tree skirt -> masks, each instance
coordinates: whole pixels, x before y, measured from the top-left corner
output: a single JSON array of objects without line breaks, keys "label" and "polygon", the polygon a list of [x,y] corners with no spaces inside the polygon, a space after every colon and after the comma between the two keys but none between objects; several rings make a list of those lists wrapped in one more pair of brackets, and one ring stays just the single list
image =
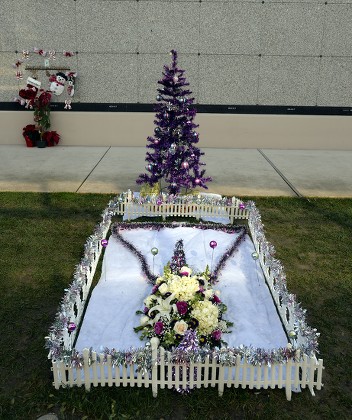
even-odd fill
[{"label": "tree skirt", "polygon": [[[101,278],[92,293],[75,347],[79,351],[90,347],[99,352],[105,347],[122,350],[145,345],[132,329],[139,324],[140,316],[134,313],[144,308],[143,301],[150,293],[152,287],[143,276],[139,259],[112,236],[105,250]],[[251,238],[247,236],[219,274],[219,282],[213,288],[221,292],[220,298],[227,306],[226,319],[234,323],[231,333],[223,335],[223,339],[232,347],[243,345],[270,349],[286,346],[288,341],[260,267],[258,260],[254,260],[251,254],[255,251]],[[204,271],[206,265],[215,267],[220,258],[238,237],[238,233],[231,234],[214,230],[204,230],[188,227],[164,228],[160,230],[137,229],[121,231],[121,235],[145,256],[151,270],[158,275],[163,272],[163,268],[172,257],[175,244],[179,239],[183,239],[187,263],[195,271]],[[212,259],[212,250],[208,245],[214,239],[217,243]],[[154,247],[158,248],[159,253],[153,258],[150,250]]]}]

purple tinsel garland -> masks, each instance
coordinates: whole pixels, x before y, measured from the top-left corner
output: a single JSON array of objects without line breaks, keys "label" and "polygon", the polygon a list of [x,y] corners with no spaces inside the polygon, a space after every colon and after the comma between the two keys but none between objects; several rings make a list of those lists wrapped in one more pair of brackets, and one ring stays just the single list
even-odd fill
[{"label": "purple tinsel garland", "polygon": [[223,255],[210,276],[211,284],[216,282],[221,271],[230,257],[235,253],[239,246],[244,240],[247,233],[247,228],[244,226],[225,226],[213,223],[205,224],[179,223],[172,223],[168,222],[162,223],[154,222],[145,222],[121,223],[117,222],[112,227],[113,236],[136,256],[140,262],[143,273],[149,283],[154,284],[158,276],[154,275],[149,268],[146,260],[142,253],[132,244],[121,236],[120,231],[124,230],[143,229],[155,230],[159,231],[164,228],[190,227],[204,230],[209,229],[216,230],[228,233],[241,233],[236,239],[233,244]]}]

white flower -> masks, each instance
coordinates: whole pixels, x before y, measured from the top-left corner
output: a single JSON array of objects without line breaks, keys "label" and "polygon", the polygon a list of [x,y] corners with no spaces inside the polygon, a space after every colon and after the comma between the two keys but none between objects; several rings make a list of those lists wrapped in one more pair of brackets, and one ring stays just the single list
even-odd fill
[{"label": "white flower", "polygon": [[218,290],[216,290],[215,293],[215,295],[220,296],[221,294],[222,293]]},{"label": "white flower", "polygon": [[148,295],[150,296],[146,296],[148,297],[144,300],[145,306],[149,308],[152,304],[153,302],[156,298],[156,296],[154,295]]},{"label": "white flower", "polygon": [[161,294],[163,295],[168,292],[168,287],[166,283],[164,283],[160,285],[159,289],[158,289]]},{"label": "white flower", "polygon": [[224,320],[220,320],[222,321],[219,321],[218,325],[218,329],[222,331],[223,332],[227,332],[228,330],[228,328],[226,322]]},{"label": "white flower", "polygon": [[206,299],[210,299],[211,298],[213,294],[213,290],[211,289],[207,289],[209,290],[205,290],[204,295]]},{"label": "white flower", "polygon": [[171,304],[171,301],[175,299],[175,297],[172,293],[168,298],[164,299],[162,297],[158,297],[156,300],[156,305],[149,309],[149,315],[154,311],[158,312],[153,320],[154,324],[155,323],[162,317],[164,317],[170,320],[171,313],[172,311],[176,313],[177,313],[177,308],[175,304]]},{"label": "white flower", "polygon": [[150,320],[151,319],[147,316],[142,316],[140,320],[140,325],[143,326],[147,325]]},{"label": "white flower", "polygon": [[159,284],[164,281],[164,278],[162,277],[158,277],[156,280],[156,284]]},{"label": "white flower", "polygon": [[191,316],[198,320],[199,324],[198,328],[200,333],[205,335],[210,334],[213,330],[217,328],[218,324],[218,320],[219,312],[218,307],[214,305],[209,301],[198,301],[194,306],[192,311]]},{"label": "white flower", "polygon": [[180,301],[189,301],[193,299],[195,294],[199,289],[199,283],[195,277],[178,277],[172,279],[168,284],[170,292],[174,294],[176,298]]},{"label": "white flower", "polygon": [[185,332],[188,328],[188,326],[186,322],[182,320],[181,321],[177,321],[174,326],[174,330],[177,334],[184,335]]}]

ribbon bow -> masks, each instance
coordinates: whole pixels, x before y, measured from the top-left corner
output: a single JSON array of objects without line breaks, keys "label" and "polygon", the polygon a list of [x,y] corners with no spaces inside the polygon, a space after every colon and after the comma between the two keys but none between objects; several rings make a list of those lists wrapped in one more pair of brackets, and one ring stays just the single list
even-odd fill
[{"label": "ribbon bow", "polygon": [[69,110],[72,109],[71,104],[72,101],[70,99],[66,99],[68,100],[65,100],[65,104],[64,109],[65,109]]},{"label": "ribbon bow", "polygon": [[31,100],[26,99],[26,103],[25,108],[29,109],[33,109],[32,102]]},{"label": "ribbon bow", "polygon": [[49,57],[49,59],[51,59],[55,60],[56,59],[56,55],[55,57],[56,52],[54,50],[50,50],[48,51]]}]

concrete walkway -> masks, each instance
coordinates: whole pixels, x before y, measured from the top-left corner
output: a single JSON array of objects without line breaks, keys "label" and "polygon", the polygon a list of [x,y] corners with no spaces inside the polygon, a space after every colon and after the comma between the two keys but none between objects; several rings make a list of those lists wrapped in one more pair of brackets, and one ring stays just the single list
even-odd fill
[{"label": "concrete walkway", "polygon": [[[227,149],[203,148],[207,175],[212,176],[213,182],[209,183],[209,192],[225,195],[246,196],[259,196],[352,197],[352,151],[249,149]],[[87,193],[117,193],[129,189],[138,190],[135,180],[140,172],[144,172],[146,147],[92,147],[58,146],[44,149],[27,148],[22,145],[1,145],[0,150],[0,191],[70,192]]]}]

